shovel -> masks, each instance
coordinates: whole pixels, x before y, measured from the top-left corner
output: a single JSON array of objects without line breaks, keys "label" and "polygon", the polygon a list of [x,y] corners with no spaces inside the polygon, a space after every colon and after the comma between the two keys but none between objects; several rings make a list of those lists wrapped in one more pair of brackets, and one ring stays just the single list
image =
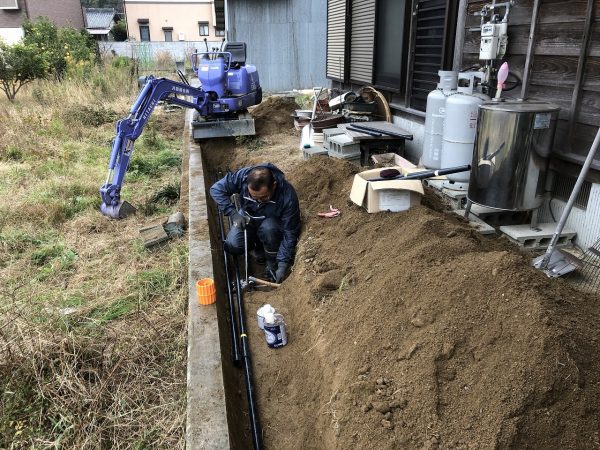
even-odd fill
[{"label": "shovel", "polygon": [[557,225],[550,243],[545,254],[532,260],[532,265],[538,269],[542,270],[549,277],[558,277],[574,270],[581,266],[581,260],[578,265],[574,262],[577,258],[562,251],[557,250],[556,246],[571,210],[580,191],[582,185],[600,145],[600,128],[599,128],[570,196]]}]

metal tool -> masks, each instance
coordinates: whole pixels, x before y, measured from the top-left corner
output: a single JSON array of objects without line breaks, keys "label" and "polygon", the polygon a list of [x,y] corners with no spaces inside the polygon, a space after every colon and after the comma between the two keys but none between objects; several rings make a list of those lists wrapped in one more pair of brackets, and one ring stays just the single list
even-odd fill
[{"label": "metal tool", "polygon": [[[556,267],[552,262],[552,256],[556,249],[556,246],[569,215],[578,195],[595,156],[600,145],[600,129],[598,129],[596,136],[586,158],[570,196],[557,225],[550,243],[545,254],[541,257],[535,258],[532,262],[533,266],[545,272],[549,277],[560,276],[560,275],[554,275]],[[563,270],[561,274],[568,273]]]},{"label": "metal tool", "polygon": [[272,282],[251,276],[248,276],[246,282],[242,282],[242,287],[243,289],[247,289],[259,286],[263,286],[268,287],[277,288],[281,286],[281,284]]}]

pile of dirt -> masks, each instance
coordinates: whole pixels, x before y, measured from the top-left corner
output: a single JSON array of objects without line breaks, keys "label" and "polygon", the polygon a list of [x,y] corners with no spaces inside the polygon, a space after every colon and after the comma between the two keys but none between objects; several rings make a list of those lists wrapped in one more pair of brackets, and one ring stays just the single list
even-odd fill
[{"label": "pile of dirt", "polygon": [[[596,357],[600,343],[600,299],[580,294],[561,281],[552,281],[528,266],[528,259],[504,241],[483,239],[458,218],[421,206],[402,213],[369,214],[347,201],[354,166],[331,159],[311,159],[288,174],[300,197],[305,223],[293,272],[277,292],[256,292],[246,297],[259,404],[267,448],[542,448],[597,448],[600,444],[600,362]],[[291,335],[287,348],[268,350],[253,314],[262,303],[271,303],[284,314]],[[334,219],[317,218],[315,213],[331,205],[342,209],[342,215]]]},{"label": "pile of dirt", "polygon": [[[283,168],[299,195],[304,223],[292,272],[277,291],[248,293],[245,298],[257,398],[266,448],[345,449],[349,448],[416,449],[550,449],[600,448],[600,298],[582,294],[562,280],[551,280],[529,266],[530,257],[503,239],[481,237],[463,219],[446,211],[445,204],[428,188],[422,204],[405,212],[369,214],[348,200],[353,176],[359,169],[348,163],[323,157],[302,161],[297,148],[276,146],[279,141],[291,142],[289,113],[297,107],[285,99],[272,97],[253,110],[259,133],[273,143],[258,151],[249,151],[239,143],[213,142],[202,146],[208,167],[238,167],[268,160]],[[289,335],[288,346],[275,350],[269,349],[256,323],[255,311],[266,302],[272,304],[285,316]],[[327,211],[330,204],[342,210],[341,216],[331,219],[318,218],[316,212]]]},{"label": "pile of dirt", "polygon": [[[244,147],[213,143],[204,154],[210,166],[237,168],[263,159],[285,168],[286,174],[298,192],[303,216],[303,228],[292,273],[276,291],[250,293],[245,297],[258,405],[266,448],[494,449],[600,448],[600,361],[597,356],[600,345],[600,298],[579,293],[562,280],[551,280],[529,266],[529,257],[501,238],[482,238],[461,218],[445,211],[445,205],[428,189],[421,205],[405,212],[369,214],[348,200],[352,179],[358,168],[342,161],[321,157],[304,162],[292,150],[248,152]],[[256,323],[255,311],[264,303],[271,303],[286,317],[290,344],[277,350],[269,349]],[[292,124],[280,127],[275,118],[283,118],[282,99],[273,98],[256,108],[262,119],[261,130],[270,130],[272,142],[279,142]],[[330,204],[342,210],[341,216],[331,219],[318,218],[317,212],[327,210]]]},{"label": "pile of dirt", "polygon": [[257,134],[262,137],[280,133],[285,129],[290,129],[293,122],[292,115],[296,109],[301,108],[292,97],[271,96],[266,99],[251,111],[253,118],[254,116]]}]

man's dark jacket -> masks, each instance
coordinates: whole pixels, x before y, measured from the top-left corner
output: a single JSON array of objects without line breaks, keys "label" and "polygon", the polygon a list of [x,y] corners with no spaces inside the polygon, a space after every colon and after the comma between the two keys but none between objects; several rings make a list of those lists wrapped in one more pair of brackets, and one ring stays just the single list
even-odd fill
[{"label": "man's dark jacket", "polygon": [[[298,198],[293,186],[285,180],[284,173],[271,163],[267,163],[250,167],[242,168],[235,172],[229,173],[210,188],[210,194],[217,203],[221,211],[226,215],[232,214],[235,208],[229,197],[235,193],[241,194],[241,208],[252,216],[264,216],[268,218],[275,218],[280,220],[283,232],[283,238],[277,254],[277,261],[289,264],[293,262],[295,250],[301,227],[301,221]],[[247,176],[255,168],[268,168],[272,173],[277,183],[273,197],[267,202],[259,203],[252,199],[248,191]]]}]

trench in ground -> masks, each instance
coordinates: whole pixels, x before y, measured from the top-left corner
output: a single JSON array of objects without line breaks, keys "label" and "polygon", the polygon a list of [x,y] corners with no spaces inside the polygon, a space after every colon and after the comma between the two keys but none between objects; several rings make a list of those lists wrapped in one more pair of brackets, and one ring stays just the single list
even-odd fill
[{"label": "trench in ground", "polygon": [[[218,211],[216,205],[209,195],[209,189],[215,180],[215,172],[219,167],[215,166],[211,158],[206,157],[206,152],[218,150],[200,143],[207,203],[207,217],[209,228],[213,269],[213,275],[216,287],[217,298],[216,302],[220,343],[223,378],[230,445],[232,449],[247,449],[252,447],[245,385],[242,367],[234,365],[232,354],[232,341],[230,327],[225,272],[218,220]],[[231,146],[235,145],[233,139]]]}]

